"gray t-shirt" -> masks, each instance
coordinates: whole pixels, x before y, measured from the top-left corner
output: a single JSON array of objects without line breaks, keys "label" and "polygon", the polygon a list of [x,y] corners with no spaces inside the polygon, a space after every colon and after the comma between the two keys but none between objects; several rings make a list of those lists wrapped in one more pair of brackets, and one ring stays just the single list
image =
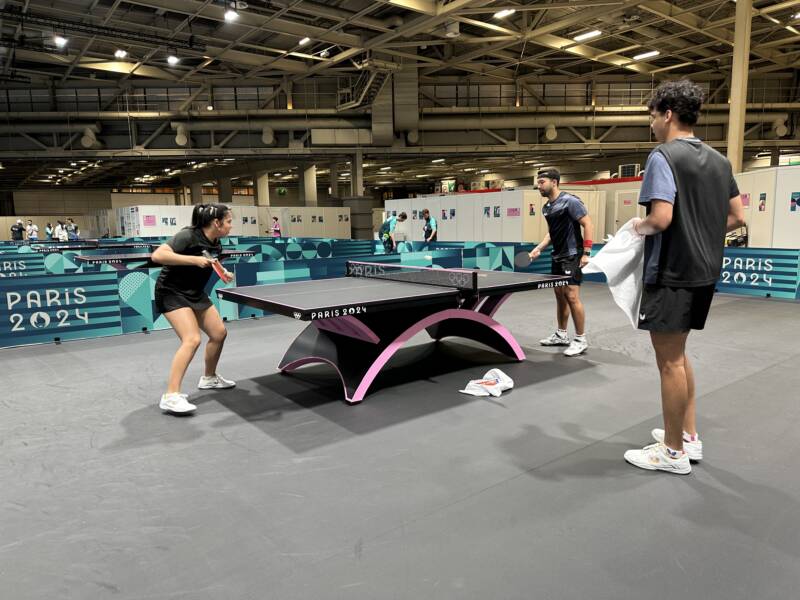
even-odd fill
[{"label": "gray t-shirt", "polygon": [[[648,157],[639,197],[639,204],[650,208],[651,200],[662,200],[674,205],[677,190],[673,173],[664,155],[654,150]],[[658,273],[658,263],[661,252],[662,233],[658,233],[652,236],[652,250],[646,258],[643,279],[645,283],[655,283]]]}]

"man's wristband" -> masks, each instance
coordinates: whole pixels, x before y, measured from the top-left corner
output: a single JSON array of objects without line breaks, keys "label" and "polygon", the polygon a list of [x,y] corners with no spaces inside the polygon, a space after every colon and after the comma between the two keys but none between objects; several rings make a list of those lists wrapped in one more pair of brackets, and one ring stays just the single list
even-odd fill
[{"label": "man's wristband", "polygon": [[589,256],[591,256],[591,252],[593,244],[593,240],[584,240],[583,245],[584,251],[584,255]]}]

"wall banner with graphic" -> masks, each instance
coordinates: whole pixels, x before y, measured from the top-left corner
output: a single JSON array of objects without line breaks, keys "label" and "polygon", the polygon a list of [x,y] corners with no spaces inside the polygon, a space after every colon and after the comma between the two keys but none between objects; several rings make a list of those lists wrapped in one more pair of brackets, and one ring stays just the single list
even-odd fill
[{"label": "wall banner with graphic", "polygon": [[122,333],[120,314],[117,274],[103,272],[69,275],[51,275],[16,278],[0,278],[0,347],[117,335]]}]

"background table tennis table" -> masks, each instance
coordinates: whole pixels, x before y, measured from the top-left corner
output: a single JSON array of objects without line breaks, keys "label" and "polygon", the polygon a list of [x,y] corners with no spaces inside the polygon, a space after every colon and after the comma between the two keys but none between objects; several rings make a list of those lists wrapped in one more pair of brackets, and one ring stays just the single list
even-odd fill
[{"label": "background table tennis table", "polygon": [[385,263],[347,262],[347,277],[279,284],[217,289],[218,296],[224,300],[311,322],[290,346],[277,367],[283,372],[289,372],[303,365],[317,362],[328,363],[337,370],[342,381],[346,400],[352,403],[360,402],[377,375],[398,349],[415,334],[425,329],[435,341],[451,335],[475,340],[517,360],[524,360],[524,353],[512,334],[492,317],[512,292],[566,286],[570,278],[561,276],[461,269],[441,269],[414,267]]},{"label": "background table tennis table", "polygon": [[[141,266],[158,267],[163,266],[153,262],[151,259],[152,254],[147,252],[141,252],[139,253],[101,254],[87,254],[77,255],[72,259],[76,262],[86,264],[108,264],[122,268],[126,268],[131,263],[141,262]],[[223,250],[220,255],[220,260],[223,261],[233,258],[247,257],[254,256],[257,252],[249,250]]]}]

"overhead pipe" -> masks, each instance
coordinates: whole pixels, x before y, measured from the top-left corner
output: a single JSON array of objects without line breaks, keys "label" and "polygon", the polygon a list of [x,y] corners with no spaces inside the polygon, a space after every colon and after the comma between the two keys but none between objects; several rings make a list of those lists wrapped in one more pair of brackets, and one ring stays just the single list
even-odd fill
[{"label": "overhead pipe", "polygon": [[276,130],[293,131],[307,130],[313,128],[337,128],[342,129],[365,128],[370,127],[372,120],[365,118],[344,119],[340,118],[292,119],[281,119],[221,120],[172,121],[170,125],[172,129],[177,131],[178,127],[182,127],[187,131],[207,131],[262,130],[266,127]]},{"label": "overhead pipe", "polygon": [[284,119],[239,121],[227,120],[171,122],[170,126],[176,132],[175,139],[176,144],[183,147],[190,143],[190,131],[249,131],[260,130],[262,143],[268,146],[275,143],[275,130],[293,131],[304,130],[312,128],[334,128],[341,129],[364,128],[369,127],[370,119]]},{"label": "overhead pipe", "polygon": [[[581,105],[544,105],[540,106],[525,106],[455,107],[423,107],[420,112],[424,115],[471,114],[531,114],[564,113],[585,114],[608,113],[635,113],[647,114],[647,108],[639,105],[605,105],[601,106]],[[774,103],[748,103],[745,108],[750,111],[781,110],[800,111],[800,102],[776,102]],[[729,104],[708,104],[702,106],[701,114],[711,111],[729,112]]]},{"label": "overhead pipe", "polygon": [[98,134],[101,130],[99,123],[85,124],[78,123],[68,124],[20,123],[13,125],[0,125],[0,134],[41,133],[79,133],[83,135],[87,131],[93,134]]},{"label": "overhead pipe", "polygon": [[[491,116],[480,115],[469,119],[453,115],[451,116],[437,116],[420,119],[419,129],[427,131],[450,131],[492,129],[543,128],[563,126],[581,127],[596,126],[649,126],[649,115],[612,116],[608,115],[533,115],[519,116],[515,115]],[[788,118],[788,113],[747,113],[744,120],[749,123],[767,123],[775,127],[774,123],[784,123]],[[728,124],[728,114],[701,115],[698,126]]]}]

